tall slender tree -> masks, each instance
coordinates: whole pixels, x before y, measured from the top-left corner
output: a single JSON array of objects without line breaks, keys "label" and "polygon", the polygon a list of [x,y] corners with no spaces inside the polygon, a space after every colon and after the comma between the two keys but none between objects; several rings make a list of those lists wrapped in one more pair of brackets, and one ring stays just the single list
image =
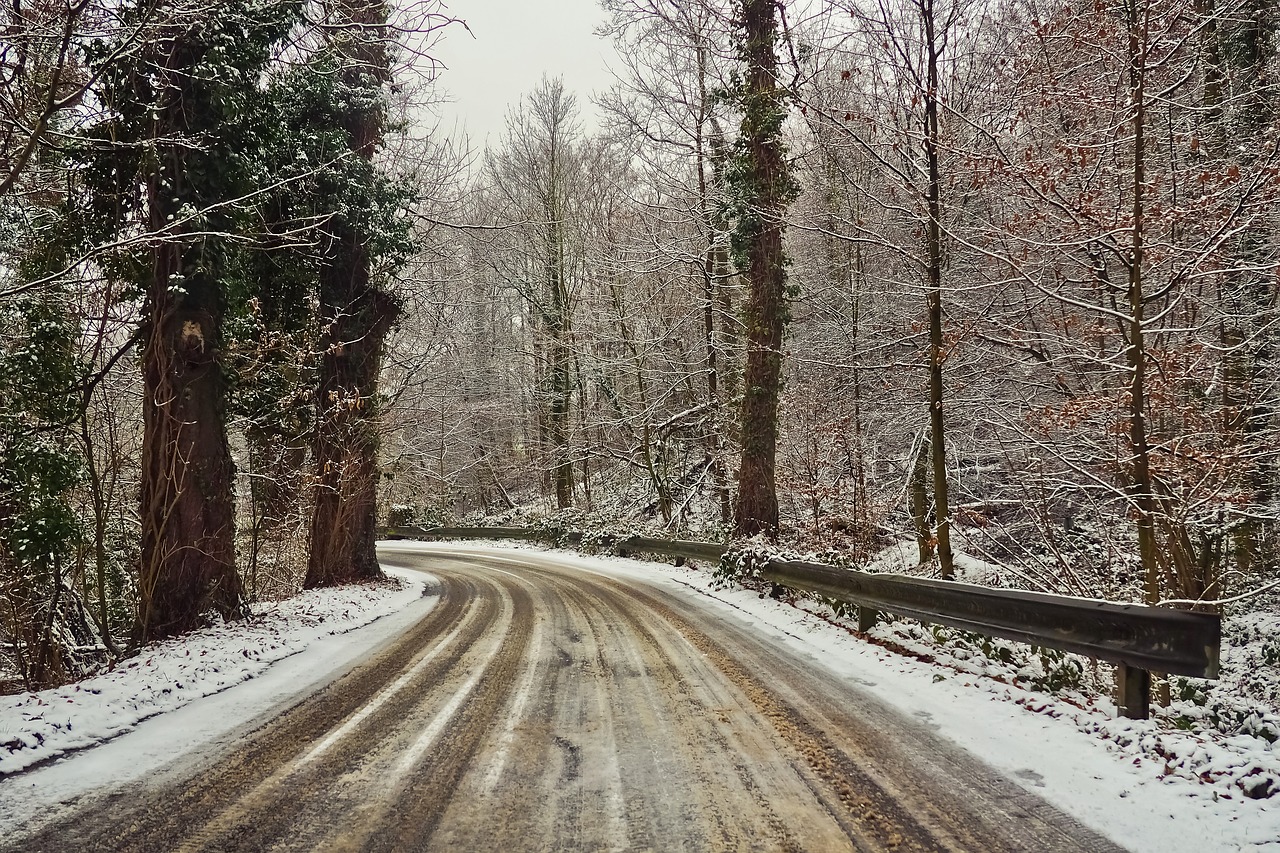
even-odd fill
[{"label": "tall slender tree", "polygon": [[787,313],[786,264],[783,242],[785,208],[798,192],[787,160],[782,128],[786,113],[786,95],[777,78],[777,0],[744,0],[739,8],[740,52],[744,68],[739,92],[742,120],[735,161],[729,179],[735,187],[733,249],[748,286],[745,322],[746,352],[740,438],[742,446],[737,500],[734,515],[736,533],[749,536],[761,533],[776,539],[779,526],[779,509],[776,485],[776,457],[783,354],[782,342]]},{"label": "tall slender tree", "polygon": [[943,363],[945,359],[942,295],[943,259],[942,207],[939,144],[939,114],[941,98],[941,81],[939,77],[939,61],[945,42],[934,0],[920,0],[918,7],[924,38],[924,77],[921,95],[924,106],[922,141],[927,172],[927,225],[926,229],[927,307],[929,331],[929,375],[930,447],[936,517],[936,534],[940,573],[943,578],[952,578],[954,571],[950,532],[951,519],[946,458],[946,439],[943,378]]}]

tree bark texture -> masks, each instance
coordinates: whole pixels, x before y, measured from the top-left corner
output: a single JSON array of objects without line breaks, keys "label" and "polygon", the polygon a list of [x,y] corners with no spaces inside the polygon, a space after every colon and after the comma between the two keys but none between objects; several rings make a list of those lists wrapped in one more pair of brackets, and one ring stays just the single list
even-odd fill
[{"label": "tree bark texture", "polygon": [[[177,238],[160,242],[153,251],[141,338],[141,358],[144,384],[139,605],[135,632],[142,642],[198,628],[203,613],[212,609],[229,618],[243,612],[243,591],[235,566],[234,469],[225,430],[226,383],[220,361],[221,331],[224,308],[220,284],[200,271],[201,244]],[[166,48],[156,63],[152,138],[158,141],[147,185],[150,229],[162,232],[176,215],[182,196],[188,148],[170,141],[189,132],[186,88],[193,84],[186,70],[198,61],[200,49],[181,31],[162,43]]]},{"label": "tree bark texture", "polygon": [[305,586],[310,589],[382,576],[374,548],[377,537],[378,429],[376,398],[384,340],[399,312],[395,299],[368,284],[368,263],[358,235],[347,232],[338,247],[339,261],[326,269],[322,281],[322,309],[330,319],[318,393],[315,455],[317,462],[310,554]]},{"label": "tree bark texture", "polygon": [[[338,217],[333,226],[333,242],[320,281],[320,315],[328,320],[318,391],[315,450],[317,468],[306,588],[312,588],[382,577],[375,551],[379,473],[377,391],[385,338],[398,316],[398,302],[371,281],[371,265],[366,236]],[[330,37],[344,61],[342,81],[354,89],[366,89],[371,96],[345,114],[344,122],[353,154],[371,161],[384,133],[384,115],[377,89],[389,79],[387,5],[376,0],[337,1],[326,8],[334,31]]]},{"label": "tree bark texture", "polygon": [[785,206],[788,183],[783,144],[774,113],[782,109],[776,79],[776,25],[774,0],[746,0],[742,3],[744,46],[746,62],[746,105],[742,127],[750,177],[751,210],[746,214],[756,222],[746,248],[748,298],[746,306],[746,354],[741,423],[741,456],[737,502],[735,508],[735,530],[741,536],[763,535],[776,540],[779,524],[779,508],[776,490],[776,451],[782,359],[782,341],[786,310],[782,212]]}]

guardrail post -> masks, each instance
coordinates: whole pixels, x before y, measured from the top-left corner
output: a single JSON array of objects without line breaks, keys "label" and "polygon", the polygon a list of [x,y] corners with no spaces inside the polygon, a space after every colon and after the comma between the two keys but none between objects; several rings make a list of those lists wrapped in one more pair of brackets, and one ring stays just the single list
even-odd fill
[{"label": "guardrail post", "polygon": [[1116,666],[1116,701],[1118,715],[1132,719],[1145,719],[1149,718],[1150,704],[1151,675],[1149,671],[1118,662]]},{"label": "guardrail post", "polygon": [[873,608],[863,605],[858,605],[857,630],[861,633],[865,633],[871,629],[876,622],[879,615],[879,611]]}]

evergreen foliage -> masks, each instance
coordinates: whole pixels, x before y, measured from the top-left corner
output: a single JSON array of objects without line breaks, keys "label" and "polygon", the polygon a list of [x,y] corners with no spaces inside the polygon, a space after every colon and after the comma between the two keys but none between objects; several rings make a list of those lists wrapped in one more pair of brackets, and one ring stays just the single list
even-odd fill
[{"label": "evergreen foliage", "polygon": [[85,135],[83,179],[92,201],[83,231],[88,246],[109,239],[126,248],[109,262],[136,292],[145,312],[140,325],[144,392],[155,408],[144,408],[141,579],[137,633],[143,639],[189,629],[211,608],[229,617],[240,613],[244,600],[235,566],[233,470],[226,433],[227,366],[224,320],[233,304],[248,300],[241,249],[252,240],[252,214],[261,191],[272,184],[264,156],[276,136],[277,117],[262,96],[262,80],[276,44],[295,26],[301,9],[300,2],[239,2],[220,4],[215,15],[170,4],[140,4],[125,12],[125,20],[149,31],[141,50],[120,53],[120,44],[95,44],[94,59],[110,62],[100,69],[105,117]]},{"label": "evergreen foliage", "polygon": [[[783,209],[799,197],[801,188],[789,157],[789,146],[783,132],[792,96],[787,89],[777,84],[767,88],[749,84],[740,68],[731,75],[729,87],[719,93],[719,98],[741,115],[740,132],[729,144],[720,185],[720,215],[731,224],[731,255],[737,268],[745,271],[749,265],[749,250],[768,222],[759,205],[762,199],[776,200]],[[742,29],[740,2],[734,32],[734,42],[739,62],[745,67],[751,60],[752,52],[760,50]],[[754,152],[765,146],[776,150],[782,168],[766,168]],[[780,39],[775,29],[769,50],[776,53]]]},{"label": "evergreen foliage", "polygon": [[[0,481],[0,587],[6,599],[0,621],[11,638],[20,671],[28,687],[39,688],[80,673],[58,629],[61,597],[71,594],[65,576],[83,532],[70,499],[85,472],[74,433],[85,369],[77,354],[75,321],[68,310],[65,287],[34,289],[11,300],[0,314]],[[22,261],[17,280],[30,282],[61,261],[56,241],[49,240],[52,217],[48,211],[24,211],[31,218],[12,228],[15,237],[33,248]]]}]

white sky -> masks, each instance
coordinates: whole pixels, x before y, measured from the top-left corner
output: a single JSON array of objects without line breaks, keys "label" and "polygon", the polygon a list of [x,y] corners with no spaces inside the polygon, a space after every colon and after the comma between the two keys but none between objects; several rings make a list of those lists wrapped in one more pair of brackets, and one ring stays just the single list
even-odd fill
[{"label": "white sky", "polygon": [[476,148],[500,142],[508,108],[538,84],[543,74],[562,77],[567,90],[577,95],[584,130],[594,127],[594,111],[589,97],[611,81],[605,64],[613,55],[611,44],[591,32],[605,17],[596,0],[447,0],[449,14],[466,21],[474,38],[459,26],[452,26],[431,53],[447,66],[438,80],[438,88],[454,102],[440,105],[441,131],[447,134],[465,130]]}]

